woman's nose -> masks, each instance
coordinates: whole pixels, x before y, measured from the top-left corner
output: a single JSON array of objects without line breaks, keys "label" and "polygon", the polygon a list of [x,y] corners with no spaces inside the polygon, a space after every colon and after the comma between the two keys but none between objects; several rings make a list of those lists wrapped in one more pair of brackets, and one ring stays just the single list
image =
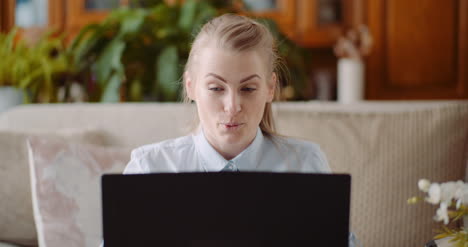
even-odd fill
[{"label": "woman's nose", "polygon": [[226,112],[233,115],[241,111],[241,101],[239,96],[235,93],[230,93],[226,95],[226,97],[224,107],[225,112]]}]

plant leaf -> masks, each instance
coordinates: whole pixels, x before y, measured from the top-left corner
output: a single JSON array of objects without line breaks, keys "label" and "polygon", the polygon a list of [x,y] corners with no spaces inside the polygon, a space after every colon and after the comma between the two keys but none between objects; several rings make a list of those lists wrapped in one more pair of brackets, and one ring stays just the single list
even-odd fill
[{"label": "plant leaf", "polygon": [[442,233],[437,235],[433,238],[436,239],[442,239],[451,235],[447,233]]},{"label": "plant leaf", "polygon": [[120,88],[122,81],[122,76],[117,73],[113,73],[113,74],[107,83],[105,87],[101,98],[101,102],[110,103],[115,103],[120,101]]},{"label": "plant leaf", "polygon": [[182,30],[190,32],[191,30],[192,24],[194,20],[196,12],[197,2],[193,0],[187,0],[182,6],[180,12],[178,25]]},{"label": "plant leaf", "polygon": [[198,29],[208,20],[214,17],[217,13],[217,11],[212,5],[205,1],[200,1],[198,4],[198,12],[192,23],[190,28],[192,32],[198,32]]},{"label": "plant leaf", "polygon": [[157,66],[156,73],[157,73],[156,77],[161,89],[171,98],[176,94],[177,90],[177,84],[179,73],[178,64],[179,60],[178,53],[176,46],[172,45],[173,46],[169,46],[162,50],[160,55],[158,58],[156,65]]},{"label": "plant leaf", "polygon": [[123,71],[123,66],[121,60],[122,54],[126,46],[125,42],[119,39],[114,39],[104,50],[102,54],[98,59],[96,63],[96,70],[98,83],[103,86],[111,74],[113,70],[118,71]]},{"label": "plant leaf", "polygon": [[[102,29],[98,24],[90,24],[81,29],[77,37],[73,40],[71,45],[69,49],[67,50],[70,52],[74,55],[75,61],[78,61],[84,57],[87,53],[94,45],[97,42],[98,38],[102,35],[99,35]],[[75,62],[76,64],[79,62]]]},{"label": "plant leaf", "polygon": [[132,34],[136,33],[140,28],[147,14],[145,13],[147,12],[142,9],[137,9],[130,12],[128,13],[123,20],[119,31],[119,35],[123,35]]},{"label": "plant leaf", "polygon": [[74,50],[76,49],[78,45],[80,45],[83,41],[83,40],[87,38],[88,33],[95,31],[98,29],[99,29],[100,25],[93,23],[91,24],[89,24],[82,28],[78,34],[73,40],[70,46],[71,49]]},{"label": "plant leaf", "polygon": [[13,51],[14,43],[14,38],[16,37],[17,29],[18,28],[14,28],[5,38],[5,43],[3,48],[4,48],[6,52],[11,51]]}]

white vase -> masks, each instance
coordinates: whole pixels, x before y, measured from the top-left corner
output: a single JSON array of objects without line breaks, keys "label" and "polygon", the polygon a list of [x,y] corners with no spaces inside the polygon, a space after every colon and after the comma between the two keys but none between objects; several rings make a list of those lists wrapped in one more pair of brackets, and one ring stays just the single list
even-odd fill
[{"label": "white vase", "polygon": [[365,68],[363,61],[358,59],[344,58],[340,58],[338,61],[338,69],[337,96],[338,102],[346,104],[358,102],[364,100],[364,76]]},{"label": "white vase", "polygon": [[23,103],[23,91],[14,87],[6,86],[8,87],[0,87],[0,113],[12,107]]}]

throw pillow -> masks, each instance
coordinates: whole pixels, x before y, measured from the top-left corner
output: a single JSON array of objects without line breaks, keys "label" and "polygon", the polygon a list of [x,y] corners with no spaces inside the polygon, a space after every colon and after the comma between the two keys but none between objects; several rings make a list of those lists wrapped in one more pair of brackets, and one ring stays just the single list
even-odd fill
[{"label": "throw pillow", "polygon": [[2,241],[29,246],[37,246],[37,238],[33,215],[29,177],[28,155],[26,141],[29,136],[47,137],[54,137],[75,142],[101,144],[104,138],[100,131],[94,130],[61,130],[54,133],[32,132],[0,130],[0,229],[0,242]]},{"label": "throw pillow", "polygon": [[102,238],[101,194],[100,183],[101,175],[105,173],[122,173],[129,160],[131,150],[127,148],[115,148],[71,143],[52,138],[29,138],[28,148],[29,152],[34,214],[40,247],[53,247],[66,246],[70,247],[99,246]]}]

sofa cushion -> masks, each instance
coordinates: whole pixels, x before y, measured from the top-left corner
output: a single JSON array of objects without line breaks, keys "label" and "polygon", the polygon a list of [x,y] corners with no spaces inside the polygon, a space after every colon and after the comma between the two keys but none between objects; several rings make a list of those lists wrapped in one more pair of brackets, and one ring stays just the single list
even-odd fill
[{"label": "sofa cushion", "polygon": [[109,146],[134,147],[178,137],[189,133],[196,113],[193,105],[189,106],[181,103],[140,103],[106,104],[85,103],[81,104],[40,104],[22,105],[14,108],[4,113],[0,114],[0,129],[35,130],[42,130],[40,131],[62,128],[100,128],[106,135],[105,144]]},{"label": "sofa cushion", "polygon": [[20,247],[17,245],[11,244],[3,242],[0,242],[0,247]]},{"label": "sofa cushion", "polygon": [[313,141],[319,144],[326,154],[333,172],[351,173],[352,179],[351,229],[365,246],[422,246],[436,234],[432,231],[440,226],[432,220],[436,208],[426,204],[408,205],[406,200],[414,195],[423,196],[416,185],[420,178],[426,178],[435,182],[441,182],[464,179],[467,158],[468,122],[468,104],[445,103],[419,107],[402,104],[402,107],[359,109],[354,106],[348,108],[344,106],[338,110],[323,109],[305,104],[283,105],[277,109],[278,126],[281,133]]},{"label": "sofa cushion", "polygon": [[93,143],[98,144],[102,143],[102,138],[98,130],[88,130],[62,130],[57,133],[13,131],[0,130],[0,179],[1,183],[0,190],[0,196],[1,200],[0,207],[0,241],[10,242],[25,245],[37,245],[37,239],[33,216],[29,176],[29,171],[26,139],[31,136],[54,137],[84,143]]},{"label": "sofa cushion", "polygon": [[57,247],[66,246],[71,247],[98,246],[102,238],[101,194],[100,183],[101,175],[105,173],[122,173],[130,158],[130,148],[115,148],[66,142],[55,138],[33,137],[29,139],[29,155],[34,213],[40,247]]}]

